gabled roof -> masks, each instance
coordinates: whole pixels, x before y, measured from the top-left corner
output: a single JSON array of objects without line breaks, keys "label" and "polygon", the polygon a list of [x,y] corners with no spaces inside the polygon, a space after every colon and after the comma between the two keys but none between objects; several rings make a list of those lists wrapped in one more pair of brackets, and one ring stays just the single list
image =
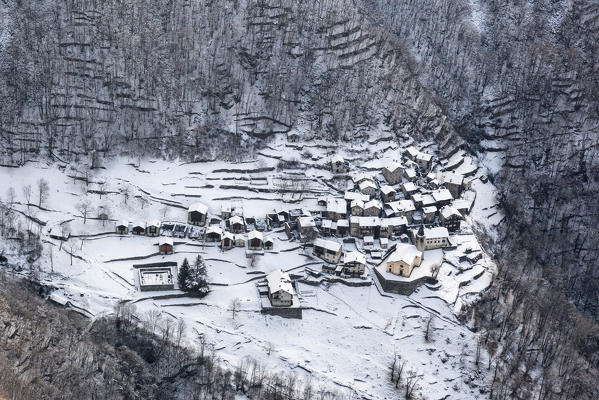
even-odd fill
[{"label": "gabled roof", "polygon": [[342,199],[338,198],[328,197],[326,201],[326,208],[327,212],[332,213],[345,214],[346,212],[346,202]]},{"label": "gabled roof", "polygon": [[356,200],[352,200],[350,206],[351,208],[358,207],[363,209],[365,204],[363,200],[359,199],[354,199]]},{"label": "gabled roof", "polygon": [[437,189],[431,193],[433,197],[436,202],[445,201],[449,201],[453,200],[453,197],[448,189]]},{"label": "gabled roof", "polygon": [[396,191],[392,186],[388,185],[385,185],[380,188],[381,192],[386,195],[393,193],[397,192]]},{"label": "gabled roof", "polygon": [[170,237],[160,237],[158,242],[160,246],[165,244],[170,245],[172,246],[173,244],[174,243],[172,238]]},{"label": "gabled roof", "polygon": [[145,229],[146,225],[146,223],[141,221],[138,221],[132,225],[132,229],[138,228],[142,228]]},{"label": "gabled roof", "polygon": [[444,183],[449,183],[458,185],[462,185],[464,180],[464,176],[462,175],[457,174],[453,173],[449,173],[445,175],[444,174],[443,179]]},{"label": "gabled roof", "polygon": [[364,209],[368,209],[373,207],[375,208],[382,209],[382,203],[378,200],[374,199],[364,204]]},{"label": "gabled roof", "polygon": [[231,240],[234,240],[234,236],[231,232],[225,231],[222,235],[222,239],[223,241],[226,237],[227,238]]},{"label": "gabled roof", "polygon": [[440,211],[440,216],[441,214],[442,218],[447,219],[452,218],[450,217],[455,216],[461,219],[463,219],[462,215],[458,210],[451,206],[447,205],[447,206],[442,207]]},{"label": "gabled roof", "polygon": [[407,192],[414,192],[418,190],[418,187],[412,182],[405,182],[407,183],[402,183],[402,188]]},{"label": "gabled roof", "polygon": [[340,243],[332,241],[319,238],[317,238],[314,242],[314,246],[317,247],[321,247],[331,251],[336,252],[340,251],[342,247]]},{"label": "gabled roof", "polygon": [[332,156],[331,161],[333,163],[344,163],[344,160],[342,156],[338,154],[336,154]]},{"label": "gabled roof", "polygon": [[393,173],[394,172],[398,170],[402,170],[404,167],[403,165],[395,161],[389,161],[391,162],[387,162],[383,167],[383,170],[386,170]]},{"label": "gabled roof", "polygon": [[248,233],[248,240],[257,239],[263,241],[263,234],[260,232],[255,230]]},{"label": "gabled roof", "polygon": [[416,248],[416,246],[409,244],[405,244],[401,243],[396,245],[396,249],[389,257],[386,261],[388,263],[401,261],[409,265],[413,265],[417,257],[422,258],[422,252]]},{"label": "gabled roof", "polygon": [[195,203],[191,205],[190,205],[188,209],[188,212],[198,212],[201,214],[206,214],[208,210],[208,207],[202,203]]},{"label": "gabled roof", "polygon": [[384,227],[392,226],[393,227],[403,226],[407,226],[408,224],[407,218],[403,216],[398,217],[386,218],[381,219],[381,226]]},{"label": "gabled roof", "polygon": [[345,191],[344,198],[346,201],[351,200],[358,200],[367,201],[369,200],[369,196],[363,194],[358,192],[349,191]]},{"label": "gabled roof", "polygon": [[274,239],[270,237],[268,237],[264,239],[264,243],[274,243]]},{"label": "gabled roof", "polygon": [[293,295],[295,294],[289,275],[285,272],[279,269],[267,275],[266,279],[268,284],[269,289],[271,293],[277,293],[275,292],[283,291]]},{"label": "gabled roof", "polygon": [[361,191],[367,188],[372,188],[376,189],[376,185],[373,181],[369,180],[364,180],[359,183],[359,188]]},{"label": "gabled roof", "polygon": [[158,227],[158,229],[161,225],[161,222],[158,220],[151,220],[145,225],[148,227]]},{"label": "gabled roof", "polygon": [[220,226],[214,225],[210,225],[206,230],[206,234],[213,233],[215,233],[222,236],[223,232]]},{"label": "gabled roof", "polygon": [[357,223],[361,227],[373,227],[380,226],[382,220],[378,217],[364,216],[353,216],[351,217],[350,218],[352,223]]},{"label": "gabled roof", "polygon": [[424,228],[423,232],[426,239],[449,238],[449,233],[446,227],[435,227],[433,228]]},{"label": "gabled roof", "polygon": [[346,264],[349,263],[353,263],[366,264],[366,257],[364,254],[357,251],[352,251],[344,254],[344,261],[342,261]]},{"label": "gabled roof", "polygon": [[242,224],[242,226],[244,222],[242,217],[240,216],[234,215],[236,216],[232,216],[229,220],[229,224],[231,225],[236,224]]},{"label": "gabled roof", "polygon": [[423,212],[427,214],[430,213],[435,213],[437,210],[438,209],[434,206],[426,206],[428,207],[423,207]]},{"label": "gabled roof", "polygon": [[398,213],[415,211],[415,206],[413,201],[411,200],[400,200],[398,201],[397,201],[386,203],[388,207],[390,207],[394,213]]},{"label": "gabled roof", "polygon": [[302,216],[304,217],[299,217],[298,220],[297,219],[299,225],[304,228],[307,227],[315,227],[316,225],[314,218],[310,216]]}]

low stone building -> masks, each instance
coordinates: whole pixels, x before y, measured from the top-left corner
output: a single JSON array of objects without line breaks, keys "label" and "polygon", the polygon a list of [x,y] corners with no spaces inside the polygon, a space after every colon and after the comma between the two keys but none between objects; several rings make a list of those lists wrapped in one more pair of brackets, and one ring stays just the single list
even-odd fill
[{"label": "low stone building", "polygon": [[400,163],[396,162],[389,162],[382,168],[382,173],[386,180],[390,185],[395,185],[401,182],[403,174],[404,168]]},{"label": "low stone building", "polygon": [[188,209],[188,223],[192,225],[203,226],[206,224],[207,218],[208,207],[201,203],[193,203]]},{"label": "low stone building", "polygon": [[146,236],[152,237],[156,237],[160,235],[160,232],[161,222],[157,220],[151,220],[146,224],[145,233],[146,231]]},{"label": "low stone building", "polygon": [[441,225],[445,227],[450,232],[455,232],[459,230],[463,217],[460,212],[451,206],[444,206],[440,211],[439,216],[440,214],[440,221]]}]

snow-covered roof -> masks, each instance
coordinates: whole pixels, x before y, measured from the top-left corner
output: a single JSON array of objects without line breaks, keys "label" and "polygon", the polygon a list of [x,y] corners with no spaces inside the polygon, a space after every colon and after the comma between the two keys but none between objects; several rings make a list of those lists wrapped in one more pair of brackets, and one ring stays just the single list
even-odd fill
[{"label": "snow-covered roof", "polygon": [[234,215],[236,216],[232,216],[229,220],[229,223],[230,225],[239,224],[243,225],[243,218],[240,216]]},{"label": "snow-covered roof", "polygon": [[384,165],[383,169],[387,170],[390,172],[394,172],[399,169],[403,169],[403,165],[395,161],[389,161]]},{"label": "snow-covered roof", "polygon": [[405,244],[401,243],[396,245],[395,251],[391,254],[387,260],[387,263],[402,261],[408,265],[413,265],[417,257],[422,257],[422,252],[416,248],[416,246],[409,244]]},{"label": "snow-covered roof", "polygon": [[323,219],[321,222],[321,226],[323,229],[326,228],[330,229],[332,225],[332,220],[328,219]]},{"label": "snow-covered roof", "polygon": [[191,205],[190,204],[188,211],[189,212],[198,212],[201,214],[206,214],[208,210],[208,207],[202,203],[195,203]]},{"label": "snow-covered roof", "polygon": [[237,241],[244,241],[245,243],[246,239],[245,235],[241,234],[238,234],[234,235],[234,240]]},{"label": "snow-covered roof", "polygon": [[363,194],[358,192],[346,191],[344,195],[344,198],[346,201],[351,200],[358,200],[367,201],[369,200],[369,196]]},{"label": "snow-covered roof", "polygon": [[231,207],[230,203],[221,203],[220,208],[222,213],[223,212],[229,212],[231,211]]},{"label": "snow-covered roof", "polygon": [[392,186],[388,185],[385,185],[380,188],[382,189],[380,189],[383,194],[388,195],[392,193],[395,193],[396,191]]},{"label": "snow-covered roof", "polygon": [[410,146],[405,149],[406,153],[411,157],[416,157],[416,156],[419,152],[420,151],[415,148],[416,147]]},{"label": "snow-covered roof", "polygon": [[264,243],[274,243],[274,239],[270,238],[272,237],[268,237],[264,239]]},{"label": "snow-covered roof", "polygon": [[234,236],[231,232],[225,231],[222,235],[222,239],[228,238],[229,239],[234,240]]},{"label": "snow-covered roof", "polygon": [[386,203],[392,210],[395,213],[408,212],[415,211],[415,206],[413,201],[411,200],[401,200],[397,201]]},{"label": "snow-covered roof", "polygon": [[358,207],[363,209],[364,207],[364,201],[360,199],[354,199],[356,200],[352,200],[350,206],[351,208]]},{"label": "snow-covered roof", "polygon": [[407,226],[408,224],[407,218],[403,216],[398,217],[386,218],[381,219],[381,225],[382,227],[395,226]]},{"label": "snow-covered roof", "polygon": [[381,245],[386,244],[388,244],[389,241],[388,238],[379,238],[379,240],[381,244]]},{"label": "snow-covered roof", "polygon": [[407,183],[402,183],[402,187],[405,191],[409,193],[414,192],[418,190],[418,187],[412,182],[405,182]]},{"label": "snow-covered roof", "polygon": [[362,172],[363,173],[356,173],[351,175],[352,181],[355,183],[353,184],[358,184],[363,181],[367,180],[368,181],[373,181],[374,179],[372,176]]},{"label": "snow-covered roof", "polygon": [[458,210],[451,206],[447,205],[447,206],[442,207],[440,211],[440,216],[441,214],[442,218],[447,219],[451,218],[452,216],[456,216],[460,218],[460,219],[463,218],[461,213]]},{"label": "snow-covered roof", "polygon": [[314,227],[317,225],[316,224],[313,217],[309,216],[298,217],[298,224],[302,227]]},{"label": "snow-covered roof", "polygon": [[146,225],[146,223],[142,221],[139,221],[132,225],[132,229],[137,228],[141,228],[145,229]]},{"label": "snow-covered roof", "polygon": [[367,227],[380,226],[382,220],[378,217],[362,216],[352,216],[351,218],[350,216],[352,224],[357,222],[360,227]]},{"label": "snow-covered roof", "polygon": [[415,178],[416,176],[416,171],[412,168],[408,168],[404,170],[404,172],[405,176],[409,179]]},{"label": "snow-covered roof", "polygon": [[359,183],[359,189],[362,191],[368,188],[372,188],[376,189],[376,185],[373,181],[369,180],[364,180]]},{"label": "snow-covered roof", "polygon": [[217,225],[210,225],[206,230],[206,234],[215,233],[219,235],[222,235],[223,233],[222,229]]},{"label": "snow-covered roof", "polygon": [[449,238],[449,234],[448,230],[444,227],[436,227],[432,228],[424,228],[424,234],[425,238],[429,239],[444,238]]},{"label": "snow-covered roof", "polygon": [[283,291],[293,295],[295,294],[289,275],[285,272],[279,269],[267,275],[266,279],[271,293],[275,293],[281,291]]},{"label": "snow-covered roof", "polygon": [[146,226],[149,227],[155,227],[159,228],[161,226],[161,222],[158,220],[149,220]]},{"label": "snow-covered roof", "polygon": [[327,212],[332,213],[346,214],[346,203],[343,199],[339,198],[328,197],[326,201],[326,208]]},{"label": "snow-covered roof", "polygon": [[338,154],[336,154],[332,156],[331,161],[333,163],[344,163],[344,160],[342,156]]},{"label": "snow-covered roof", "polygon": [[433,156],[427,153],[421,152],[417,152],[419,153],[415,156],[416,158],[416,159],[428,162],[433,159],[432,158]]},{"label": "snow-covered roof", "polygon": [[445,175],[444,174],[443,179],[444,183],[449,183],[458,185],[462,185],[464,180],[464,176],[462,175],[457,174],[453,173],[449,173]]},{"label": "snow-covered roof", "polygon": [[433,190],[432,195],[433,197],[436,202],[445,201],[449,201],[453,200],[453,197],[448,189],[438,189],[434,191]]},{"label": "snow-covered roof", "polygon": [[366,264],[366,257],[364,254],[357,251],[352,251],[350,252],[346,252],[344,255],[344,262],[345,264],[349,263],[353,263]]},{"label": "snow-covered roof", "polygon": [[263,234],[260,232],[255,230],[248,233],[248,238],[249,240],[256,239],[263,240]]},{"label": "snow-covered roof", "polygon": [[364,236],[363,240],[365,244],[367,243],[369,244],[373,244],[374,242],[374,236]]},{"label": "snow-covered roof", "polygon": [[382,209],[382,203],[378,200],[374,199],[364,204],[364,209],[375,208]]},{"label": "snow-covered roof", "polygon": [[165,244],[170,245],[172,246],[174,242],[173,243],[173,238],[169,237],[160,237],[158,242],[160,246]]},{"label": "snow-covered roof", "polygon": [[423,207],[423,209],[422,209],[425,214],[435,213],[437,210],[438,209],[434,206],[426,206],[428,207]]},{"label": "snow-covered roof", "polygon": [[317,238],[314,242],[314,246],[324,248],[331,251],[336,252],[340,251],[341,249],[341,244],[337,242],[332,241],[319,238]]},{"label": "snow-covered roof", "polygon": [[120,226],[128,227],[129,225],[128,221],[122,220],[120,220],[116,225],[117,227]]},{"label": "snow-covered roof", "polygon": [[337,221],[337,226],[340,227],[348,227],[349,225],[349,221],[345,219],[342,219]]}]

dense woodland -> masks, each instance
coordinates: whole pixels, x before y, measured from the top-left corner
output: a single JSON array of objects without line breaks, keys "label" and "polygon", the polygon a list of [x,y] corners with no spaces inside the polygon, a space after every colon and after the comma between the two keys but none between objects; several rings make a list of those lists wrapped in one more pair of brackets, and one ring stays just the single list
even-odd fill
[{"label": "dense woodland", "polygon": [[506,164],[492,178],[499,188],[506,219],[500,227],[502,240],[487,245],[496,256],[500,272],[492,287],[464,319],[485,334],[482,343],[492,354],[492,398],[585,399],[598,397],[599,342],[595,320],[599,315],[599,134],[598,74],[599,4],[593,1],[509,0],[426,0],[400,1],[378,0],[237,1],[173,0],[100,1],[42,0],[34,2],[0,1],[0,102],[0,163],[16,166],[36,156],[93,162],[120,151],[196,159],[239,158],[237,149],[262,146],[274,134],[298,127],[339,142],[382,124],[420,139],[434,139],[442,149],[445,143],[458,144],[478,154],[501,153]]}]

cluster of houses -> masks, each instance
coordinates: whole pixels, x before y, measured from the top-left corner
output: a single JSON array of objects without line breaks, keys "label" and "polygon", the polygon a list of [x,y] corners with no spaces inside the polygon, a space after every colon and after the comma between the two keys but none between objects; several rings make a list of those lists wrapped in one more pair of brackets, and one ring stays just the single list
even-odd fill
[{"label": "cluster of houses", "polygon": [[[371,258],[384,258],[387,271],[396,275],[409,277],[413,269],[419,266],[423,258],[423,251],[451,247],[450,234],[460,230],[462,221],[473,205],[470,201],[460,198],[467,187],[464,176],[447,171],[439,176],[433,173],[433,156],[409,146],[400,159],[386,162],[377,174],[359,173],[351,174],[347,189],[342,197],[329,197],[320,199],[318,203],[322,208],[319,213],[302,212],[299,217],[284,222],[288,236],[296,235],[300,241],[313,244],[313,254],[327,262],[323,267],[324,271],[346,276],[364,276],[366,256],[358,252],[343,253],[338,238],[352,237],[362,239],[365,251],[372,249]],[[331,158],[331,170],[333,174],[346,174],[349,170],[349,163],[338,154]],[[392,250],[388,249],[390,240],[399,240]],[[386,256],[374,257],[373,255],[387,252]],[[377,239],[380,247],[375,249],[374,244]]]},{"label": "cluster of houses", "polygon": [[[116,233],[122,235],[130,234],[137,235],[145,235],[151,237],[159,237],[158,245],[160,254],[172,254],[174,249],[174,242],[173,237],[181,238],[202,239],[206,242],[216,243],[224,250],[228,250],[234,247],[246,248],[251,251],[274,250],[274,240],[270,237],[265,238],[263,232],[256,229],[249,230],[247,221],[243,216],[232,213],[230,206],[224,205],[221,209],[220,217],[209,219],[208,207],[201,203],[195,203],[188,207],[187,216],[187,224],[155,221],[133,223],[122,221],[117,223],[115,229]],[[254,218],[251,223],[256,223]]]}]

